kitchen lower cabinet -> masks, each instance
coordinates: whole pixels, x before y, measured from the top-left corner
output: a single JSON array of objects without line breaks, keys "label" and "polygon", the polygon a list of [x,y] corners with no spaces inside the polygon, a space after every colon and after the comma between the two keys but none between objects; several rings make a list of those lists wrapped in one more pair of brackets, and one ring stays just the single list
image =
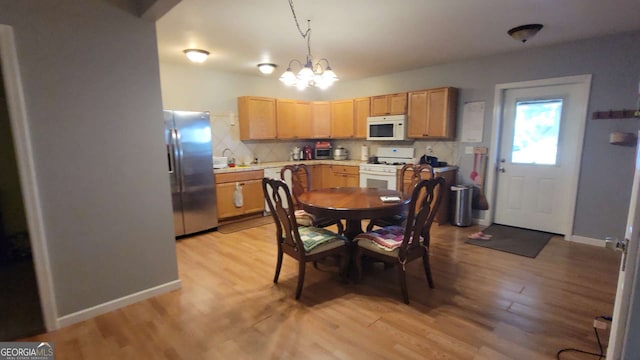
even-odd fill
[{"label": "kitchen lower cabinet", "polygon": [[[262,212],[264,211],[264,197],[262,187],[263,170],[253,170],[249,171],[241,171],[215,174],[218,218],[222,219]],[[236,182],[241,188],[243,200],[241,206],[237,206],[234,202],[234,196],[236,189]]]},{"label": "kitchen lower cabinet", "polygon": [[323,187],[327,188],[334,187],[359,187],[359,167],[355,166],[329,165],[328,173],[325,173],[325,182]]},{"label": "kitchen lower cabinet", "polygon": [[[449,223],[450,219],[451,199],[451,192],[450,188],[455,184],[457,176],[457,167],[449,167],[447,168],[434,168],[434,177],[443,177],[445,180],[444,191],[440,206],[434,218],[434,222],[440,225]],[[413,172],[410,170],[405,173],[404,179],[400,179],[400,172],[398,169],[398,182],[402,181],[404,184],[405,193],[410,193],[409,189]],[[429,179],[426,177],[422,179]]]},{"label": "kitchen lower cabinet", "polygon": [[436,167],[434,177],[443,177],[445,180],[444,189],[443,187],[444,192],[442,198],[440,207],[436,213],[434,221],[435,222],[440,225],[445,224],[449,224],[450,220],[451,204],[450,205],[451,199],[451,186],[455,185],[457,176],[457,168],[452,169],[443,171],[439,171]]}]

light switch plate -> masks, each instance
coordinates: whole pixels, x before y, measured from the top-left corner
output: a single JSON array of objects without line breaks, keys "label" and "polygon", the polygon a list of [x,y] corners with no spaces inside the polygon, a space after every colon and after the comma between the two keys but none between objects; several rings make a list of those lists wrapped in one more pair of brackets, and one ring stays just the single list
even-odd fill
[{"label": "light switch plate", "polygon": [[471,146],[466,146],[465,149],[465,154],[473,154],[474,152],[474,148]]}]

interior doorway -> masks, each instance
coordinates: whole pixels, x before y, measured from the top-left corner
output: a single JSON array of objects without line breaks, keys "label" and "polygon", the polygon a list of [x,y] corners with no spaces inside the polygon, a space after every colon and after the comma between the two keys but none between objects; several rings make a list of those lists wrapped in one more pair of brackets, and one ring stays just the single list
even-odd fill
[{"label": "interior doorway", "polygon": [[40,333],[45,330],[31,249],[30,240],[18,170],[15,150],[7,104],[1,65],[0,66],[0,122],[0,187],[0,281],[3,285],[3,290],[0,296],[0,308],[3,314],[0,318],[0,341],[6,341]]},{"label": "interior doorway", "polygon": [[578,183],[591,76],[585,75],[497,85],[494,123],[491,156],[494,171],[488,173],[488,197],[494,201],[490,219],[494,223],[561,234],[570,239],[572,234]]}]

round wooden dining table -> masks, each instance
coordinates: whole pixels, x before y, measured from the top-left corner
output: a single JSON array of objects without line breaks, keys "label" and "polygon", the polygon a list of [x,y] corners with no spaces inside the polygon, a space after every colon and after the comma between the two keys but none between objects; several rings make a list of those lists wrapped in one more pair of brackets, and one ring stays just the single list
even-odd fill
[{"label": "round wooden dining table", "polygon": [[[352,187],[339,187],[313,190],[299,194],[298,200],[305,211],[322,218],[342,219],[346,221],[345,235],[351,240],[362,232],[361,220],[387,217],[400,214],[411,200],[400,192],[392,190],[372,188]],[[381,200],[381,196],[398,197],[400,201],[385,202]]]}]

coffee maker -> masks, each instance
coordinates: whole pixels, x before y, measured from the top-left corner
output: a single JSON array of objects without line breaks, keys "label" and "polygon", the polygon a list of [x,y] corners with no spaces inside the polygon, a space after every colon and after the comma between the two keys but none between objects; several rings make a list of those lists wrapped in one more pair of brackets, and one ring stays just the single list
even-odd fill
[{"label": "coffee maker", "polygon": [[307,160],[311,160],[313,159],[313,155],[312,147],[308,145],[306,146],[304,146],[303,150],[304,158],[302,159]]}]

